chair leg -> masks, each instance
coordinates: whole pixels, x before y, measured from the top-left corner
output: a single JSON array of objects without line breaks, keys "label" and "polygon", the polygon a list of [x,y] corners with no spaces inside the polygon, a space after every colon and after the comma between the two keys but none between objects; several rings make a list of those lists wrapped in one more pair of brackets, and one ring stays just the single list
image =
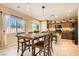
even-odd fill
[{"label": "chair leg", "polygon": [[[29,53],[30,51],[30,46],[29,47]],[[30,40],[29,43],[30,44]]]},{"label": "chair leg", "polygon": [[52,49],[53,52],[53,47],[52,46],[53,40],[51,40],[50,44],[50,48]]},{"label": "chair leg", "polygon": [[53,36],[51,39],[51,47],[53,53],[53,49],[52,45],[53,41]]},{"label": "chair leg", "polygon": [[51,57],[52,55],[52,51],[50,49],[49,54]]},{"label": "chair leg", "polygon": [[57,37],[56,38],[55,42],[56,41],[55,43],[57,43]]},{"label": "chair leg", "polygon": [[17,52],[19,52],[19,41],[18,43]]},{"label": "chair leg", "polygon": [[53,48],[52,43],[51,41],[51,49],[53,53]]},{"label": "chair leg", "polygon": [[45,51],[45,47],[44,50],[44,56],[46,56]]},{"label": "chair leg", "polygon": [[42,49],[38,49],[40,50],[39,55],[41,55],[42,51]]},{"label": "chair leg", "polygon": [[22,52],[21,56],[23,56],[23,42],[22,45]]}]

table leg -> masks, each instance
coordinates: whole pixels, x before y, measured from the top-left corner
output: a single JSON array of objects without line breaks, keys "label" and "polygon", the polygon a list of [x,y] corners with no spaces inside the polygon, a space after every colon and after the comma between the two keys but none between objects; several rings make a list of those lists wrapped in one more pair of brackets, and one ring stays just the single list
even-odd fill
[{"label": "table leg", "polygon": [[34,40],[32,40],[32,56],[35,56],[35,51]]},{"label": "table leg", "polygon": [[19,52],[19,37],[18,40],[18,47],[17,52]]},{"label": "table leg", "polygon": [[23,56],[23,54],[26,49],[27,45],[25,41],[25,39],[23,39],[24,41],[24,49],[23,46],[23,42],[22,45],[22,51],[21,56]]},{"label": "table leg", "polygon": [[51,37],[49,37],[48,44],[49,42],[48,49],[48,56],[52,55],[51,54],[50,47],[51,49]]}]

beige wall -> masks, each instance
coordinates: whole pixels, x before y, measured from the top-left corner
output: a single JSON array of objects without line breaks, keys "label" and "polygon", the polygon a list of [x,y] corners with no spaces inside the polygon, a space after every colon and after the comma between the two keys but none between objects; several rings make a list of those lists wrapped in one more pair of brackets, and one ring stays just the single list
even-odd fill
[{"label": "beige wall", "polygon": [[47,31],[47,21],[41,21],[41,31]]},{"label": "beige wall", "polygon": [[2,14],[0,12],[0,46],[2,46],[2,38],[3,40],[2,33],[3,35],[2,30],[2,21],[3,23],[2,18]]},{"label": "beige wall", "polygon": [[[32,26],[31,28],[32,23],[36,23],[40,24],[39,21],[38,21],[35,19],[27,15],[26,15],[14,10],[4,6],[0,4],[0,11],[1,11],[5,14],[7,14],[17,16],[23,18],[26,22],[26,32],[32,31]],[[6,45],[13,45],[11,44],[16,43],[16,39],[15,34],[8,34],[7,37],[6,41]],[[0,25],[0,26],[4,26],[1,24],[2,23],[1,18],[0,16]],[[0,31],[2,30],[3,32],[3,28],[0,28]],[[3,42],[1,40],[4,40],[1,38],[0,39],[0,41]],[[0,37],[1,37],[1,35],[3,34],[0,33]]]},{"label": "beige wall", "polygon": [[78,46],[79,44],[79,7],[78,9]]}]

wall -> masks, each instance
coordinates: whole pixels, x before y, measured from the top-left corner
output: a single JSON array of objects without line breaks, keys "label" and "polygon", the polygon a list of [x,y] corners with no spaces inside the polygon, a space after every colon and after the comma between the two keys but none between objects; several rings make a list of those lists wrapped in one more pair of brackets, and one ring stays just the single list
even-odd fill
[{"label": "wall", "polygon": [[55,21],[47,21],[47,25],[50,31],[55,31],[55,23],[52,23]]},{"label": "wall", "polygon": [[41,21],[41,29],[40,27],[41,31],[47,31],[47,21]]},{"label": "wall", "polygon": [[[23,18],[26,22],[26,32],[32,31],[32,26],[31,28],[32,23],[38,23],[39,25],[39,21],[36,20],[36,19],[29,16],[21,13],[12,9],[11,9],[0,4],[0,11],[4,12],[3,13],[3,14],[7,14],[17,16]],[[6,43],[8,44],[4,45],[2,46],[5,46],[11,45],[17,42],[17,40],[15,36],[15,34],[8,34],[6,39]],[[3,22],[1,20],[3,19],[0,19],[0,26],[4,27],[3,26],[1,23]],[[0,31],[2,30],[3,32],[3,28],[0,28]],[[0,37],[2,34],[0,33]],[[1,37],[0,39],[3,40]],[[4,34],[3,35],[4,37]],[[5,40],[5,39],[4,38],[4,40]],[[2,41],[1,40],[1,42],[2,42]]]},{"label": "wall", "polygon": [[3,21],[2,20],[2,13],[0,13],[0,48],[2,45],[2,41],[3,37],[2,36],[3,32],[2,34],[2,26],[1,26]]},{"label": "wall", "polygon": [[78,46],[79,44],[79,8],[78,10]]}]

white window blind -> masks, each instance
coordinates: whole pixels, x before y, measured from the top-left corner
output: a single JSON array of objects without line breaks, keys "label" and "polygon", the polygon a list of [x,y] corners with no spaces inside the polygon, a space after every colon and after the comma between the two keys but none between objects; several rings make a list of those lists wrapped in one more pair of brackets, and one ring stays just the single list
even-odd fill
[{"label": "white window blind", "polygon": [[6,29],[6,33],[14,33],[21,32],[25,32],[25,21],[22,19],[17,17],[6,15],[6,19],[5,23]]}]

